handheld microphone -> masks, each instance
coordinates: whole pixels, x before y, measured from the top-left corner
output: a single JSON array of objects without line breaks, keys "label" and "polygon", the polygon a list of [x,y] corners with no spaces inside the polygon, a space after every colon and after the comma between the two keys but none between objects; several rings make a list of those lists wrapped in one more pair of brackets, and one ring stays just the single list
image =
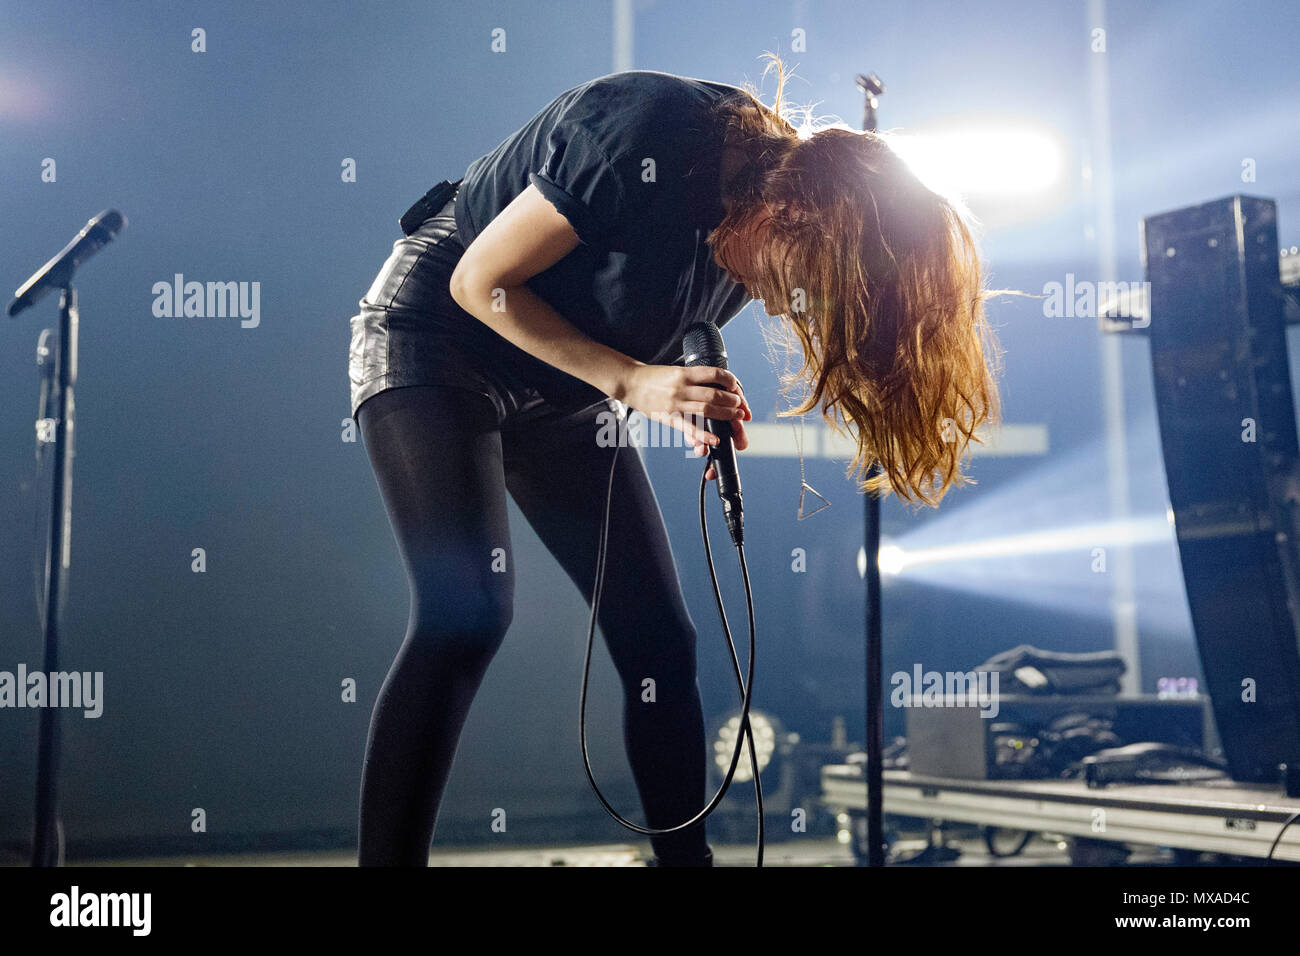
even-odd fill
[{"label": "handheld microphone", "polygon": [[[706,429],[719,438],[718,444],[709,448],[709,458],[715,470],[717,490],[723,505],[726,523],[734,545],[739,548],[743,543],[743,511],[740,479],[738,475],[731,420],[706,419]],[[709,323],[696,323],[688,327],[683,337],[683,355],[687,367],[706,366],[728,369],[727,355],[719,329],[714,325]]]},{"label": "handheld microphone", "polygon": [[77,268],[101,249],[126,225],[126,217],[117,210],[110,209],[103,211],[91,220],[68,245],[25,282],[15,293],[15,298],[8,308],[8,314],[13,317],[34,304],[54,289],[67,286]]}]

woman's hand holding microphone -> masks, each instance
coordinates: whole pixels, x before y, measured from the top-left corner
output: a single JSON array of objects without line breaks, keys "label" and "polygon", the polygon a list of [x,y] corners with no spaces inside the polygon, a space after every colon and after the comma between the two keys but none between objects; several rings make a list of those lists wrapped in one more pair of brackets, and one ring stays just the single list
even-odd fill
[{"label": "woman's hand holding microphone", "polygon": [[[736,451],[744,450],[748,444],[743,422],[753,418],[739,381],[730,371],[710,366],[690,367],[638,364],[625,375],[620,394],[613,397],[655,421],[677,428],[693,443],[696,456],[702,458],[719,439],[705,428],[705,418],[731,421]],[[709,480],[716,478],[711,464],[705,476]]]}]

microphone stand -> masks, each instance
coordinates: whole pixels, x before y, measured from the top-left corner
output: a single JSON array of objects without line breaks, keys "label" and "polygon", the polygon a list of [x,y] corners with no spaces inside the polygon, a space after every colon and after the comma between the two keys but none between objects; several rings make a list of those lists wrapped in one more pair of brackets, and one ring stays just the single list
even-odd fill
[{"label": "microphone stand", "polygon": [[[47,678],[58,671],[58,638],[70,559],[71,501],[74,449],[75,387],[77,368],[79,316],[76,291],[70,281],[61,287],[59,330],[54,349],[53,401],[54,405],[52,501],[45,566],[44,653],[43,666]],[[32,867],[58,866],[62,858],[59,834],[57,787],[60,751],[60,708],[52,706],[41,707],[39,718],[34,835],[31,862]]]},{"label": "microphone stand", "polygon": [[[866,698],[866,765],[865,770],[867,794],[867,865],[873,867],[885,866],[886,848],[883,825],[883,680],[880,570],[878,561],[880,534],[880,502],[876,495],[869,493],[865,495],[865,518],[864,541],[866,600]],[[863,120],[864,131],[876,132],[878,96],[884,92],[884,85],[875,73],[856,77],[856,84],[865,96]],[[882,473],[878,462],[873,462],[868,472],[869,479]]]},{"label": "microphone stand", "polygon": [[[46,366],[48,330],[42,331],[38,345],[38,360],[42,367],[41,401],[37,428],[37,463],[44,457],[43,445],[51,440],[55,446],[51,507],[45,563],[44,617],[43,622],[44,648],[43,665],[47,681],[59,671],[58,641],[70,559],[71,507],[75,428],[74,388],[77,375],[79,315],[72,275],[126,225],[126,217],[116,210],[108,208],[90,220],[71,242],[18,289],[7,311],[12,318],[55,289],[61,290],[59,331],[54,346],[54,372],[51,377]],[[34,831],[31,862],[33,867],[58,866],[62,861],[57,783],[60,752],[60,709],[47,700],[39,715]],[[46,417],[52,384],[54,418]]]}]

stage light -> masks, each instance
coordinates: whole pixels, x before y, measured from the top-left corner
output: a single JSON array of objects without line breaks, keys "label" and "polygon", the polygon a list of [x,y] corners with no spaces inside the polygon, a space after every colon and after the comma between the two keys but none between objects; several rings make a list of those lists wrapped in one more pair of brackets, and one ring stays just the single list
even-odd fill
[{"label": "stage light", "polygon": [[878,565],[882,574],[895,575],[901,573],[907,561],[907,557],[901,547],[893,544],[880,546],[878,557]]},{"label": "stage light", "polygon": [[[907,553],[899,546],[886,537],[882,539],[877,556],[877,565],[882,575],[897,575],[901,573],[909,560]],[[866,553],[864,547],[860,547],[857,556],[857,569],[860,578],[864,578],[866,569]]]},{"label": "stage light", "polygon": [[[907,567],[965,561],[1004,556],[1028,556],[1073,551],[1087,552],[1091,549],[1110,546],[1128,546],[1164,542],[1170,537],[1167,518],[1132,518],[1126,521],[1093,523],[1016,535],[1001,536],[956,544],[908,551],[904,563],[902,550],[895,548],[898,553],[894,559],[900,572],[905,562]],[[885,553],[883,547],[880,557],[882,573],[885,569]]]},{"label": "stage light", "polygon": [[[774,718],[751,708],[749,717],[760,774],[769,766],[775,752],[778,732]],[[739,711],[720,726],[713,744],[715,765],[720,775],[724,776],[729,768],[740,730],[740,716]],[[746,782],[753,780],[752,765],[749,757],[748,744],[743,742],[740,756],[732,782]]]},{"label": "stage light", "polygon": [[851,816],[846,812],[840,811],[836,817],[837,829],[836,838],[838,843],[844,845],[851,845],[853,841],[853,834],[851,829],[853,822]]},{"label": "stage light", "polygon": [[1053,190],[1062,183],[1065,165],[1064,152],[1056,135],[1045,130],[1026,126],[981,125],[976,126],[885,134],[892,148],[899,153],[926,186],[944,195],[971,199],[989,197],[1030,197]]},{"label": "stage light", "polygon": [[[1162,483],[1160,447],[1153,417],[1131,424],[1136,439],[1129,445],[1129,470],[1135,476],[1133,510],[1128,516],[1112,515],[1108,486],[1095,478],[1106,454],[1100,438],[1033,464],[1008,483],[957,496],[939,513],[916,522],[894,537],[882,538],[879,559],[883,582],[890,586],[935,588],[1083,616],[1104,618],[1112,614],[1115,572],[1128,559],[1138,566],[1135,595],[1142,628],[1171,635],[1188,631],[1190,619],[1179,570],[1173,512],[1164,496],[1145,491]],[[858,551],[858,574],[865,573],[866,556]]]}]

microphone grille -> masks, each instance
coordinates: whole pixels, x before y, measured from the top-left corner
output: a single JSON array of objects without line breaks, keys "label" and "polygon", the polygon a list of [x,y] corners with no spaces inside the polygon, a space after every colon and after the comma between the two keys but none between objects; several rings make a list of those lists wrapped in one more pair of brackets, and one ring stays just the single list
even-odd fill
[{"label": "microphone grille", "polygon": [[106,231],[110,237],[115,236],[126,224],[126,217],[119,211],[115,209],[109,209],[103,211],[92,220],[92,225]]},{"label": "microphone grille", "polygon": [[727,368],[727,355],[721,334],[718,328],[710,323],[695,323],[688,327],[683,337],[683,353],[686,366],[707,366]]}]

